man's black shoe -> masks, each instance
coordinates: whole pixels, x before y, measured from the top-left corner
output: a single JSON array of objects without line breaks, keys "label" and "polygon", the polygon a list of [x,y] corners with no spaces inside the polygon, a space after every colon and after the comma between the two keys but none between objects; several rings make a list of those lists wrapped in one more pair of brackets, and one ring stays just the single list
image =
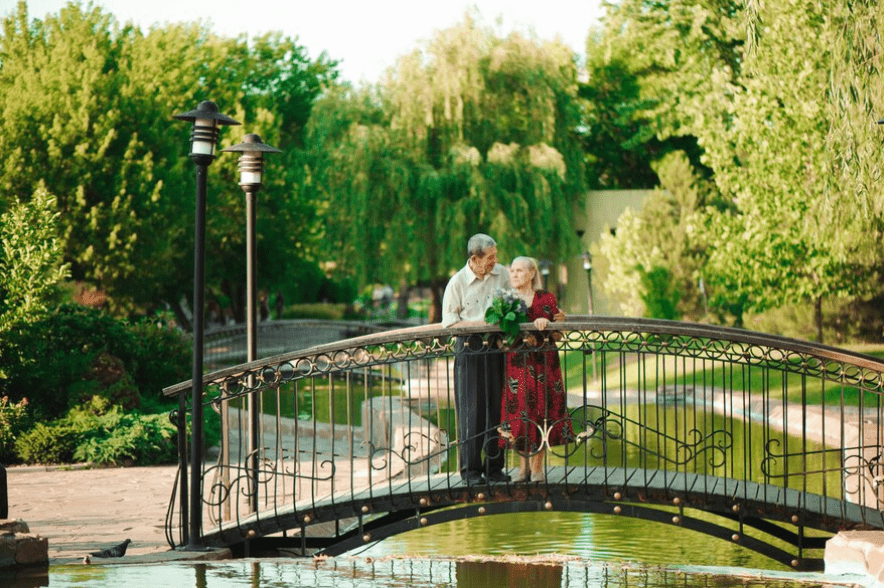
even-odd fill
[{"label": "man's black shoe", "polygon": [[493,483],[499,483],[508,482],[511,480],[511,476],[502,471],[497,471],[495,472],[489,472],[487,475],[488,480]]},{"label": "man's black shoe", "polygon": [[485,484],[485,479],[480,473],[470,472],[469,473],[463,474],[462,477],[463,480],[466,484],[471,485]]}]

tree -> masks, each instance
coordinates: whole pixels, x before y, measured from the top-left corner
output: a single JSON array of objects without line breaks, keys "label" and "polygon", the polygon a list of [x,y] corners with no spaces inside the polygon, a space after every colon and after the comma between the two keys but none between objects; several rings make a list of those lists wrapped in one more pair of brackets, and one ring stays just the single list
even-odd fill
[{"label": "tree", "polygon": [[[26,201],[40,181],[58,198],[62,232],[73,279],[88,281],[107,293],[113,312],[131,312],[166,300],[177,310],[177,301],[190,290],[192,275],[194,171],[188,156],[187,128],[170,120],[173,114],[191,109],[208,97],[254,132],[287,152],[278,167],[269,159],[268,183],[262,194],[261,214],[277,218],[278,222],[261,224],[268,241],[261,250],[263,267],[290,271],[284,260],[301,258],[314,245],[311,238],[291,240],[288,227],[306,220],[310,238],[313,203],[296,196],[304,172],[297,153],[312,103],[334,71],[334,64],[323,56],[312,62],[301,45],[274,33],[247,43],[246,38],[220,38],[199,24],[173,24],[144,31],[131,26],[122,26],[99,8],[70,4],[42,20],[29,20],[24,1],[16,13],[4,19],[0,48],[0,147],[7,156],[0,170],[0,194]],[[210,189],[207,241],[209,285],[215,289],[226,280],[236,284],[244,281],[244,203],[236,178],[236,157],[224,156],[214,167]],[[222,134],[221,147],[240,141],[244,130]],[[4,200],[0,211],[11,206]]]},{"label": "tree", "polygon": [[694,320],[702,319],[706,311],[700,284],[704,256],[699,244],[703,209],[709,189],[707,184],[695,175],[686,155],[676,150],[654,165],[662,183],[647,199],[638,213],[627,209],[618,220],[616,234],[603,233],[599,245],[606,273],[602,283],[610,298],[618,301],[626,314],[672,319],[686,316]]},{"label": "tree", "polygon": [[69,268],[62,260],[63,242],[58,235],[59,213],[55,208],[56,200],[44,190],[38,190],[29,203],[16,202],[10,210],[0,216],[0,337],[14,326],[38,320],[58,298],[58,286],[67,277]]},{"label": "tree", "polygon": [[341,264],[365,283],[406,281],[431,285],[436,321],[440,316],[441,294],[448,275],[464,263],[466,239],[473,233],[485,232],[495,236],[504,255],[530,254],[555,258],[577,248],[571,223],[572,209],[583,196],[582,156],[576,133],[578,117],[576,70],[572,53],[562,44],[528,39],[516,34],[500,39],[468,16],[462,24],[438,33],[427,45],[400,59],[379,88],[333,93],[323,107],[330,113],[346,113],[346,123],[331,129],[317,107],[315,122],[317,134],[323,133],[330,154],[318,171],[329,189],[325,239]]},{"label": "tree", "polygon": [[[871,151],[868,136],[870,124],[857,124],[858,116],[870,110],[874,73],[880,61],[880,45],[874,24],[880,12],[868,2],[835,4],[813,0],[788,3],[742,4],[721,0],[656,2],[627,0],[610,9],[603,45],[612,51],[629,47],[642,67],[633,67],[641,82],[641,96],[655,105],[645,114],[657,122],[660,136],[685,135],[696,136],[722,199],[707,210],[704,274],[716,301],[734,308],[759,310],[804,301],[818,302],[828,296],[856,297],[868,294],[876,282],[866,279],[880,264],[880,221],[873,214],[875,197],[857,198],[857,191],[869,190],[870,181],[859,181],[847,162]],[[833,114],[850,112],[844,125]],[[855,47],[865,58],[850,55]]]},{"label": "tree", "polygon": [[617,47],[616,53],[603,46],[598,31],[589,35],[586,46],[587,64],[587,81],[579,83],[579,95],[583,100],[581,132],[586,161],[586,180],[590,189],[649,189],[659,185],[659,179],[653,169],[654,162],[670,152],[681,151],[687,154],[693,166],[707,177],[710,171],[701,164],[702,150],[697,146],[696,138],[688,135],[659,138],[660,127],[649,113],[657,104],[657,98],[642,92],[642,65],[638,56],[631,48]]}]

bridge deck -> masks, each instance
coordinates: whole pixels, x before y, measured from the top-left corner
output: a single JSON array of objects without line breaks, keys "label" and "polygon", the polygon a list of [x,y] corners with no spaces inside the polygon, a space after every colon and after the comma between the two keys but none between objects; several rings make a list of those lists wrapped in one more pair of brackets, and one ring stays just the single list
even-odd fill
[{"label": "bridge deck", "polygon": [[237,522],[225,523],[204,533],[206,545],[229,545],[239,543],[249,536],[249,531],[265,536],[293,530],[313,537],[315,528],[323,537],[328,535],[327,527],[319,524],[351,518],[375,516],[402,510],[412,513],[459,504],[509,502],[555,498],[557,502],[587,502],[610,503],[612,511],[615,504],[638,503],[696,508],[731,518],[742,516],[793,523],[797,515],[802,526],[833,532],[849,526],[884,529],[884,518],[881,511],[833,498],[768,484],[676,471],[613,467],[548,467],[546,483],[509,483],[466,485],[457,474],[432,474],[406,480],[388,480],[353,492],[349,491],[282,504],[277,500],[276,508],[240,517]]}]

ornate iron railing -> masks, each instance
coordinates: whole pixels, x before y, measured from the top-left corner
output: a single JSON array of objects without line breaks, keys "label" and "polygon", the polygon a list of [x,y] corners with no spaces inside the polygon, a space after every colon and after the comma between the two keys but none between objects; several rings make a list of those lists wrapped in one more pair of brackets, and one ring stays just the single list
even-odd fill
[{"label": "ornate iron railing", "polygon": [[[452,518],[443,507],[481,502],[478,515],[511,505],[605,512],[663,520],[733,540],[797,567],[812,568],[821,561],[806,552],[822,545],[806,529],[883,528],[882,402],[884,363],[877,358],[822,345],[741,330],[669,321],[576,316],[554,326],[556,337],[523,338],[509,347],[495,328],[442,329],[432,325],[363,336],[217,371],[204,377],[206,430],[221,432],[215,451],[196,473],[202,481],[202,542],[211,545],[247,545],[269,536],[297,544],[305,555],[319,549],[332,554],[410,528]],[[465,484],[458,473],[458,451],[465,440],[457,424],[453,366],[458,353],[481,357],[503,355],[541,381],[559,361],[568,412],[523,414],[519,423],[538,432],[536,445],[492,443],[485,452],[505,451],[508,470],[514,475],[521,456],[543,455],[545,475],[542,481]],[[187,524],[173,500],[168,515],[168,539],[173,547],[187,543]],[[190,394],[190,381],[165,389],[167,395]],[[259,395],[260,414],[246,414],[250,395]],[[510,434],[505,426],[477,432],[478,437]],[[550,432],[558,428],[565,435],[550,446]],[[722,520],[712,523],[693,511],[715,514]],[[551,378],[541,383],[550,394],[556,384]],[[648,509],[643,503],[669,506]]]},{"label": "ornate iron railing", "polygon": [[[360,321],[342,321],[311,319],[298,319],[294,320],[271,320],[259,322],[256,326],[258,347],[258,356],[263,357],[271,357],[359,336],[387,331],[408,325],[394,323],[382,324]],[[247,359],[247,327],[244,323],[225,326],[217,326],[206,331],[204,338],[204,367],[210,372],[244,363]]]}]

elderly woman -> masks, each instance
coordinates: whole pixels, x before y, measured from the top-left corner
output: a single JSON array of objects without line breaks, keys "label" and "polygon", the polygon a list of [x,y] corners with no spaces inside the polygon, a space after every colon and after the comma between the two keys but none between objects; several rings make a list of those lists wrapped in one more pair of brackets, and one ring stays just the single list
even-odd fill
[{"label": "elderly woman", "polygon": [[[559,312],[554,294],[541,290],[541,282],[536,262],[530,257],[517,257],[510,265],[510,285],[526,303],[528,318],[539,332],[525,334],[526,349],[508,353],[506,359],[506,379],[502,395],[501,412],[502,429],[509,433],[505,435],[520,454],[520,467],[515,482],[545,481],[544,457],[546,446],[560,445],[573,436],[573,431],[566,407],[566,397],[558,355],[553,336],[542,333]],[[501,446],[506,443],[502,437]]]}]

